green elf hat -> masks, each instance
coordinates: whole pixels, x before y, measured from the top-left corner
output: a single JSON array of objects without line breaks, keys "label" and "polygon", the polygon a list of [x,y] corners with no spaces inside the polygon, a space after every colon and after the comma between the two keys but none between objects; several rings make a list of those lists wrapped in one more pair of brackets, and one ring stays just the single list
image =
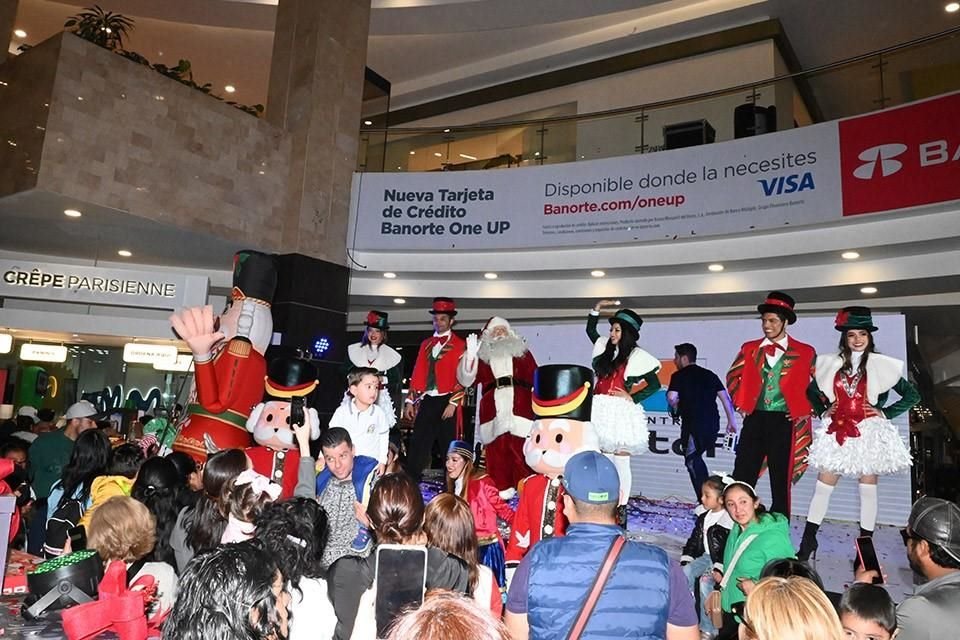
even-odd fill
[{"label": "green elf hat", "polygon": [[877,331],[879,329],[872,323],[871,309],[861,306],[851,306],[842,308],[837,314],[835,320],[835,328],[839,331],[843,332],[849,330],[865,330],[869,332]]},{"label": "green elf hat", "polygon": [[384,331],[389,329],[388,313],[377,310],[370,310],[365,319],[365,326],[377,329]]},{"label": "green elf hat", "polygon": [[621,327],[632,331],[636,337],[639,337],[640,329],[643,323],[643,319],[636,313],[629,309],[619,309],[609,320],[610,324],[619,323]]}]

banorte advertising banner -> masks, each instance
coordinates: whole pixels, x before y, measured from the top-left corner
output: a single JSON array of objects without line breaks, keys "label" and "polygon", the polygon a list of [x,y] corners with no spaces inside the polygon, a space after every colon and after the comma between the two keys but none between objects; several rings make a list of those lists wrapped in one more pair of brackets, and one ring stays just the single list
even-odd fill
[{"label": "banorte advertising banner", "polygon": [[847,216],[960,200],[960,94],[951,94],[885,111],[751,138],[658,153],[499,171],[355,174],[352,185],[350,247],[359,250],[409,251],[496,250],[660,241],[691,237],[735,234],[840,221]]}]

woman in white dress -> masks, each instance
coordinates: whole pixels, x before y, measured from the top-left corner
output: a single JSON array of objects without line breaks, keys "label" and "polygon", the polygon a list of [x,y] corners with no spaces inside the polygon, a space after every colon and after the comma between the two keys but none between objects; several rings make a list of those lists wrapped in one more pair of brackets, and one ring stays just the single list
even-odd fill
[{"label": "woman in white dress", "polygon": [[[365,329],[360,341],[349,345],[347,349],[348,360],[345,364],[346,371],[355,367],[368,367],[377,369],[380,375],[380,392],[376,402],[388,417],[388,424],[392,428],[396,422],[396,413],[393,397],[399,398],[403,366],[401,354],[387,344],[389,326],[387,313],[375,310],[370,310],[365,320]],[[345,403],[351,399],[346,394]]]}]

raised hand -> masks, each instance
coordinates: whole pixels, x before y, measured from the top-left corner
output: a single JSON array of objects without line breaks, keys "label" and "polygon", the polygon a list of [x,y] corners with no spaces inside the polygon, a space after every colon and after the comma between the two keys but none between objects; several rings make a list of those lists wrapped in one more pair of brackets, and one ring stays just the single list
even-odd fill
[{"label": "raised hand", "polygon": [[480,346],[480,342],[476,333],[470,333],[466,339],[466,354],[468,358],[472,360],[477,356]]},{"label": "raised hand", "polygon": [[594,310],[599,312],[606,307],[612,307],[617,306],[617,301],[610,299],[605,299],[597,302],[594,306]]},{"label": "raised hand", "polygon": [[210,359],[214,347],[225,338],[223,333],[215,329],[215,324],[212,306],[208,305],[202,307],[184,308],[180,314],[173,313],[170,317],[172,327],[178,336],[186,342],[198,362],[204,362]]}]

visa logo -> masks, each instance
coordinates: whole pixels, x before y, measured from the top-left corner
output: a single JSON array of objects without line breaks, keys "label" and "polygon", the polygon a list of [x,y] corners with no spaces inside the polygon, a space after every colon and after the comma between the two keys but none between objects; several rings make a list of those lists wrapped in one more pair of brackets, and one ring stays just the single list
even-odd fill
[{"label": "visa logo", "polygon": [[758,180],[759,183],[765,196],[788,194],[816,188],[814,182],[812,175],[809,171],[801,175],[797,174],[793,174]]}]

